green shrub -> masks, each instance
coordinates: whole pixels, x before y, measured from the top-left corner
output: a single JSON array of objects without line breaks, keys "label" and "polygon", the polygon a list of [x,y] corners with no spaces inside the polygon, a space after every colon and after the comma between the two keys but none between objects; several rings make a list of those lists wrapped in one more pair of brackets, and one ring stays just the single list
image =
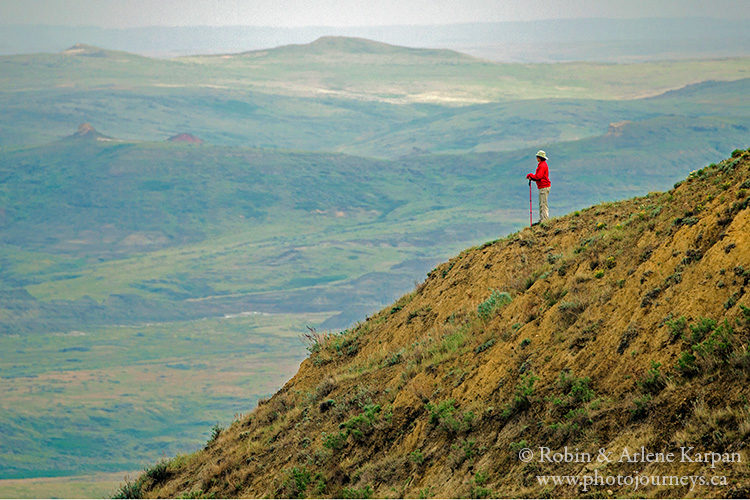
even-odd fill
[{"label": "green shrub", "polygon": [[163,482],[169,477],[168,466],[168,461],[162,460],[156,464],[149,468],[145,472],[145,476],[151,479],[154,483],[158,484]]},{"label": "green shrub", "polygon": [[511,442],[510,445],[510,450],[515,454],[519,453],[522,450],[530,447],[527,441],[525,440],[521,440],[517,442]]},{"label": "green shrub", "polygon": [[723,323],[713,330],[709,336],[702,342],[693,346],[694,351],[705,361],[718,361],[720,362],[727,361],[734,349],[732,344],[733,330],[726,318]]},{"label": "green shrub", "polygon": [[534,384],[539,378],[530,373],[522,376],[516,387],[512,400],[503,410],[502,415],[503,418],[508,418],[524,411],[530,407],[534,392]]},{"label": "green shrub", "polygon": [[687,318],[684,316],[679,316],[681,317],[666,321],[666,324],[669,329],[670,335],[670,340],[674,342],[676,340],[682,337],[685,331],[687,324]]},{"label": "green shrub", "polygon": [[455,400],[450,399],[441,402],[436,405],[429,403],[426,404],[426,408],[430,414],[429,419],[430,424],[437,427],[448,434],[453,434],[470,430],[475,415],[471,412],[467,412],[462,415],[458,415],[458,411],[455,407]]},{"label": "green shrub", "polygon": [[743,305],[739,305],[742,314],[741,319],[740,321],[744,322],[744,326],[746,327],[750,327],[750,307],[747,307]]},{"label": "green shrub", "polygon": [[683,217],[675,218],[672,225],[679,226],[693,226],[699,222],[698,218],[694,216],[687,216]]},{"label": "green shrub", "polygon": [[429,422],[434,425],[438,425],[441,419],[451,415],[456,411],[455,404],[455,400],[451,399],[440,402],[437,406],[430,403],[426,403],[426,408],[430,413]]},{"label": "green shrub", "polygon": [[410,460],[417,465],[421,465],[423,464],[425,459],[423,454],[420,449],[419,449],[412,451],[409,456]]},{"label": "green shrub", "polygon": [[186,493],[184,493],[176,498],[183,499],[194,499],[209,498],[213,498],[213,494],[206,494],[200,489],[196,490],[192,490]]},{"label": "green shrub", "polygon": [[404,351],[405,350],[401,349],[398,351],[393,353],[389,356],[386,359],[386,365],[389,366],[393,366],[400,363],[402,360]]},{"label": "green shrub", "polygon": [[474,352],[477,354],[483,352],[493,346],[496,342],[497,341],[493,338],[492,338],[481,344],[474,349]]},{"label": "green shrub", "polygon": [[345,422],[340,424],[340,428],[345,429],[345,433],[348,435],[352,435],[355,441],[361,440],[365,435],[371,432],[377,420],[381,409],[380,405],[369,404],[365,406],[362,413],[351,418]]},{"label": "green shrub", "polygon": [[133,481],[126,479],[125,483],[119,487],[115,494],[113,498],[118,499],[139,499],[143,497],[142,492],[142,481],[139,479]]},{"label": "green shrub", "polygon": [[737,302],[740,296],[740,292],[735,292],[730,296],[724,304],[725,309],[729,309],[733,307]]},{"label": "green shrub", "polygon": [[473,485],[471,492],[471,498],[488,498],[493,496],[492,491],[484,486],[489,479],[489,475],[485,472],[481,471],[477,471],[472,479]]},{"label": "green shrub", "polygon": [[511,296],[506,292],[501,292],[497,290],[493,290],[490,296],[478,306],[477,311],[479,317],[483,320],[488,320],[501,308],[511,302]]},{"label": "green shrub", "polygon": [[644,392],[652,394],[658,394],[666,385],[666,379],[660,370],[661,364],[651,360],[651,366],[647,372],[645,377],[638,383]]},{"label": "green shrub", "polygon": [[339,432],[337,433],[329,434],[323,433],[323,445],[327,448],[334,450],[340,450],[345,446],[347,438],[347,433],[343,432]]},{"label": "green shrub", "polygon": [[698,320],[698,322],[690,326],[691,333],[688,340],[690,344],[695,344],[699,343],[704,340],[705,337],[715,329],[717,323],[715,320],[708,318],[703,318],[703,317]]},{"label": "green shrub", "polygon": [[[358,332],[355,330],[344,330],[338,333],[328,332],[319,332],[315,329],[308,326],[307,332],[302,335],[302,339],[305,344],[307,349],[310,354],[317,354],[323,351],[327,351],[333,354],[351,356],[357,353],[359,347],[357,342]],[[322,360],[323,363],[331,360]]]},{"label": "green shrub", "polygon": [[477,454],[476,443],[475,439],[465,439],[461,441],[452,445],[452,449],[458,452],[458,456],[456,462],[456,466],[460,465],[463,462],[472,458]]},{"label": "green shrub", "polygon": [[552,307],[557,303],[567,294],[567,290],[561,289],[563,290],[558,290],[554,291],[550,290],[545,291],[544,295],[543,295],[548,307]]},{"label": "green shrub", "polygon": [[696,357],[691,353],[693,352],[685,351],[684,350],[678,359],[676,364],[675,369],[684,376],[689,377],[697,374],[699,370],[695,363],[696,363]]},{"label": "green shrub", "polygon": [[351,487],[347,487],[343,489],[342,494],[342,498],[351,499],[367,499],[372,498],[373,490],[371,486],[367,485],[363,487],[358,489]]},{"label": "green shrub", "polygon": [[345,331],[338,335],[333,336],[328,348],[330,350],[338,355],[347,356],[353,356],[357,354],[359,347],[357,336],[346,329]]},{"label": "green shrub", "polygon": [[580,314],[586,309],[586,305],[578,301],[563,301],[558,304],[558,308],[563,318],[567,323],[571,324],[575,322]]},{"label": "green shrub", "polygon": [[207,446],[216,441],[220,436],[224,429],[225,428],[218,423],[212,427],[211,431],[211,435],[208,442],[206,446]]},{"label": "green shrub", "polygon": [[641,307],[646,307],[652,304],[656,298],[660,295],[662,291],[660,287],[656,287],[645,293],[641,303]]},{"label": "green shrub", "polygon": [[590,388],[591,379],[588,377],[578,377],[572,376],[566,371],[562,371],[558,377],[556,385],[561,392],[559,396],[553,397],[551,401],[557,410],[558,414],[564,414],[569,412],[570,410],[575,409],[592,400],[595,396],[595,392]]},{"label": "green shrub", "polygon": [[285,472],[285,478],[280,488],[277,492],[276,496],[286,498],[305,498],[307,489],[314,479],[312,473],[304,467],[294,467]]}]

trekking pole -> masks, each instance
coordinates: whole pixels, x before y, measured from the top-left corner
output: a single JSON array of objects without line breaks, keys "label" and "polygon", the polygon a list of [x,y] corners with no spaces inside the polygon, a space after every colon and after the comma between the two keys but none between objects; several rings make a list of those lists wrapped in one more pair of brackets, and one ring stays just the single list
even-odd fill
[{"label": "trekking pole", "polygon": [[532,195],[531,180],[529,180],[529,194],[530,214],[530,227],[534,226],[533,225],[532,210]]}]

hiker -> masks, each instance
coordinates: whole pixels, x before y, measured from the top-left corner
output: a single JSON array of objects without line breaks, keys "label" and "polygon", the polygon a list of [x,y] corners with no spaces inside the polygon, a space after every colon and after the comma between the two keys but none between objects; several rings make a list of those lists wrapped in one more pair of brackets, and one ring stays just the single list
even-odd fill
[{"label": "hiker", "polygon": [[530,181],[535,181],[537,185],[539,193],[539,206],[540,222],[543,222],[549,219],[548,196],[551,184],[549,178],[549,171],[547,163],[547,156],[544,150],[539,150],[536,155],[536,159],[538,163],[536,172],[527,174],[526,178]]}]

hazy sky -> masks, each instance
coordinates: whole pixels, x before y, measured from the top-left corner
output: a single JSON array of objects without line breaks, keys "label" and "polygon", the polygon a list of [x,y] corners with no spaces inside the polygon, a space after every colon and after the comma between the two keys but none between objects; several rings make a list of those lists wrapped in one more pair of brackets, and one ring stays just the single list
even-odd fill
[{"label": "hazy sky", "polygon": [[0,0],[0,24],[92,25],[105,27],[214,25],[297,26],[353,26],[419,24],[445,24],[461,22],[502,21],[522,21],[540,19],[595,17],[624,18],[653,17],[697,17],[750,18],[750,1],[746,0],[456,0]]}]

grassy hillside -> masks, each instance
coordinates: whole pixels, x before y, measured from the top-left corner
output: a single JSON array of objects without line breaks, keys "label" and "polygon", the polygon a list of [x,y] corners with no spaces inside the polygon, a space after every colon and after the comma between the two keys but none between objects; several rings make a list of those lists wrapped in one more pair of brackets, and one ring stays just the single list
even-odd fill
[{"label": "grassy hillside", "polygon": [[[156,464],[120,490],[120,495],[181,496],[484,497],[488,496],[557,497],[584,496],[662,496],[743,497],[750,489],[745,446],[750,433],[750,407],[748,402],[750,307],[746,291],[750,277],[750,152],[737,150],[731,158],[695,172],[670,191],[591,207],[471,249],[436,267],[415,290],[348,331],[310,335],[309,357],[283,388],[249,415],[237,419],[229,428],[215,433],[202,450]],[[668,463],[544,463],[519,460],[519,451],[546,446],[556,451],[566,446],[593,454],[604,447],[618,457],[624,449],[680,453],[680,446],[693,446],[693,452],[725,453],[722,463],[679,461]],[[536,477],[548,474],[597,474],[725,476],[724,485],[642,486],[636,493],[631,486],[543,486]],[[741,463],[726,461],[740,452]]]}]

